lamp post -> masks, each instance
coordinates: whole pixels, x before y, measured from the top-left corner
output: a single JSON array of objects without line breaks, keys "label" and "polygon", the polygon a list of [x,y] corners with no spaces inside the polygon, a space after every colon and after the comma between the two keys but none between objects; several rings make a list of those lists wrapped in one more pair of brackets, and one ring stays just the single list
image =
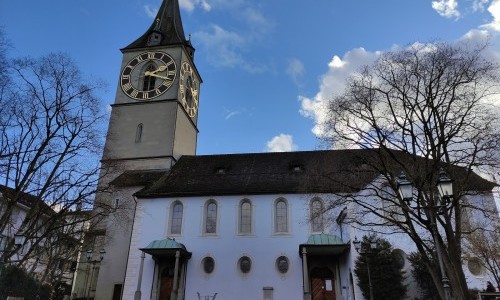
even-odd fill
[{"label": "lamp post", "polygon": [[[436,214],[441,210],[445,212],[448,204],[453,196],[452,181],[442,169],[440,171],[439,178],[436,184],[437,189],[439,193],[442,204],[440,205],[436,204],[434,196],[429,206],[424,206],[422,207],[428,211],[430,219],[431,232],[436,246],[436,250],[441,276],[441,280],[444,292],[445,300],[451,300],[451,293],[449,281],[444,268],[440,244],[438,242],[438,235],[436,219]],[[409,207],[414,208],[411,204],[413,200],[413,185],[402,172],[398,179],[398,188],[401,198],[406,202]],[[420,212],[421,207],[417,200],[417,205],[416,209]],[[439,209],[436,213],[435,209]]]},{"label": "lamp post", "polygon": [[356,236],[353,242],[356,252],[357,252],[362,255],[366,255],[367,261],[366,259],[367,265],[368,278],[369,288],[370,300],[374,299],[372,283],[371,282],[371,278],[369,264],[369,255],[374,253],[377,248],[377,241],[372,239],[370,242],[365,242],[359,241]]},{"label": "lamp post", "polygon": [[[92,283],[93,277],[93,273],[95,266],[97,263],[101,263],[104,258],[105,253],[107,252],[103,249],[102,248],[99,252],[99,260],[92,260],[93,255],[93,251],[92,249],[88,249],[86,253],[86,256],[88,265],[86,277],[88,277],[88,276],[90,272],[90,279],[88,283],[88,287],[86,295],[87,300],[90,299],[90,294]],[[87,287],[87,280],[86,278],[85,287]]]}]

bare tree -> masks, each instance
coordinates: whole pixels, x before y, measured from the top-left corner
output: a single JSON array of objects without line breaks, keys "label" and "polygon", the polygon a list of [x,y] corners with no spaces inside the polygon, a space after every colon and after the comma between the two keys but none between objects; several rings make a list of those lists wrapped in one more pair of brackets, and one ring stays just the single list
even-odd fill
[{"label": "bare tree", "polygon": [[492,281],[496,283],[497,289],[500,290],[500,247],[499,243],[500,239],[500,222],[496,216],[490,216],[486,218],[480,216],[473,218],[467,216],[463,227],[468,233],[463,235],[465,239],[464,246],[464,256],[468,259],[474,261],[479,258],[479,261],[489,273]]},{"label": "bare tree", "polygon": [[[378,174],[380,179],[369,185],[362,195],[344,196],[332,201],[331,206],[348,203],[354,208],[351,219],[354,225],[369,226],[385,233],[394,232],[406,234],[415,244],[431,274],[442,299],[444,294],[439,267],[431,262],[438,261],[435,257],[434,244],[441,250],[445,271],[450,281],[455,299],[467,299],[467,285],[462,266],[462,251],[463,231],[461,226],[464,211],[470,210],[485,211],[489,206],[483,204],[493,199],[486,197],[475,197],[474,193],[483,192],[491,193],[492,183],[482,179],[474,173],[490,171],[498,166],[500,142],[498,99],[498,66],[483,56],[485,45],[451,45],[444,43],[414,44],[406,48],[383,54],[372,66],[368,66],[349,79],[344,93],[332,99],[328,107],[328,121],[323,124],[325,130],[324,141],[336,148],[356,148],[369,149],[370,155],[362,161]],[[447,203],[442,202],[435,187],[442,167],[454,181],[454,193]],[[398,192],[398,177],[403,171],[414,187],[413,203],[405,202]]]},{"label": "bare tree", "polygon": [[[80,71],[73,61],[66,54],[54,53],[37,59],[27,58],[8,60],[4,56],[6,71],[9,77],[0,99],[2,110],[0,128],[0,183],[5,189],[3,208],[0,212],[0,233],[13,226],[11,218],[13,212],[21,204],[27,212],[20,227],[14,228],[26,237],[23,247],[14,247],[13,239],[8,242],[2,259],[6,261],[15,259],[19,265],[31,265],[40,260],[40,254],[44,255],[47,269],[44,275],[47,282],[51,282],[50,274],[54,272],[54,265],[61,265],[57,258],[60,254],[55,247],[68,244],[68,238],[81,241],[85,228],[84,224],[106,213],[104,209],[99,210],[99,214],[80,214],[78,218],[74,217],[75,211],[92,209],[99,177],[106,173],[100,169],[99,159],[103,148],[104,127],[102,122],[106,116],[102,109],[102,103],[95,93],[104,87],[101,82],[85,80]],[[76,243],[71,251],[66,249],[66,253],[76,253],[80,245]]]}]

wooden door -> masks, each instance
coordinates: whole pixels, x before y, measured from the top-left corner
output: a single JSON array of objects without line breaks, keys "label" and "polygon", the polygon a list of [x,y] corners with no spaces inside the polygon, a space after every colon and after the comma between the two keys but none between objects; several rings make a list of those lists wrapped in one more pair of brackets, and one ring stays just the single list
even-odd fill
[{"label": "wooden door", "polygon": [[336,300],[335,290],[334,286],[334,282],[333,278],[320,278],[315,277],[311,278],[311,284],[312,300]]},{"label": "wooden door", "polygon": [[169,269],[167,268],[162,272],[160,280],[160,287],[159,300],[170,300],[171,293],[173,288],[173,277]]}]

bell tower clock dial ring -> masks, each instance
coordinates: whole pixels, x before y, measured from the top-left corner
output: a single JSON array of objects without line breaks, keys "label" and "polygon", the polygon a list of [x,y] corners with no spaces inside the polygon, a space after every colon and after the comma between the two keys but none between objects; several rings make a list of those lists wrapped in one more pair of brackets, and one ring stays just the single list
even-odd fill
[{"label": "bell tower clock dial ring", "polygon": [[147,100],[155,98],[166,92],[172,85],[175,79],[177,71],[175,62],[171,56],[164,52],[158,51],[149,51],[140,54],[131,59],[123,69],[120,78],[120,85],[123,92],[128,96],[136,100]]},{"label": "bell tower clock dial ring", "polygon": [[185,62],[181,65],[180,74],[180,94],[181,102],[188,115],[192,118],[196,116],[198,108],[198,98],[199,86],[200,84],[196,78],[193,69],[189,63]]}]

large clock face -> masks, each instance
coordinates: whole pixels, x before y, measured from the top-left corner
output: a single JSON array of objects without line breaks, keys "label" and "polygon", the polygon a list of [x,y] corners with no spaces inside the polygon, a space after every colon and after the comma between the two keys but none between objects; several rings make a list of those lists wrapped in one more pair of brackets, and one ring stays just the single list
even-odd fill
[{"label": "large clock face", "polygon": [[186,111],[191,118],[195,117],[197,113],[198,105],[198,101],[199,83],[194,74],[194,72],[190,64],[186,62],[184,62],[181,67],[180,72],[180,94],[181,102]]},{"label": "large clock face", "polygon": [[148,100],[159,96],[166,92],[172,85],[176,76],[176,65],[171,56],[166,53],[158,51],[152,52],[145,52],[138,55],[131,59],[127,65],[123,68],[120,79],[120,85],[124,93],[133,99],[142,100]]}]

